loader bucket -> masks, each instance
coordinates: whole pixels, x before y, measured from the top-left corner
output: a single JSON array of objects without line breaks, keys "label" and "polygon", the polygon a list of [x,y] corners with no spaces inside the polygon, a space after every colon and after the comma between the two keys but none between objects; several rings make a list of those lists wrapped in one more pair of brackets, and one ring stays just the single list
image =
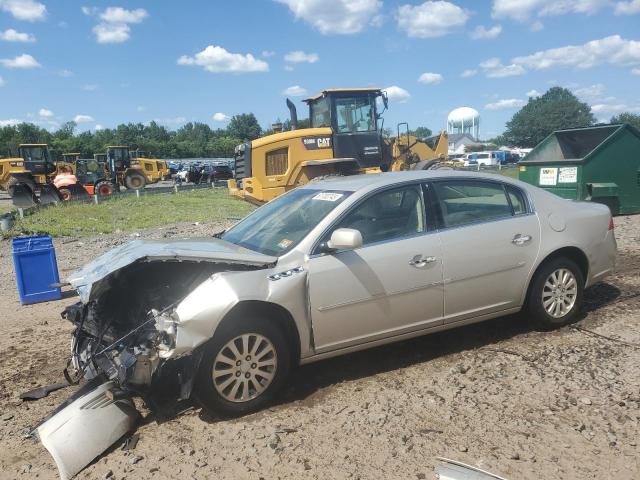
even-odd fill
[{"label": "loader bucket", "polygon": [[51,204],[55,204],[64,200],[58,189],[53,185],[48,184],[42,186],[40,192],[40,204],[44,205]]},{"label": "loader bucket", "polygon": [[79,183],[75,184],[69,185],[65,188],[69,191],[71,196],[70,200],[89,200],[89,195],[85,188]]},{"label": "loader bucket", "polygon": [[36,206],[38,202],[36,197],[32,189],[26,184],[18,183],[12,187],[11,194],[13,203],[16,207],[21,208],[28,208]]}]

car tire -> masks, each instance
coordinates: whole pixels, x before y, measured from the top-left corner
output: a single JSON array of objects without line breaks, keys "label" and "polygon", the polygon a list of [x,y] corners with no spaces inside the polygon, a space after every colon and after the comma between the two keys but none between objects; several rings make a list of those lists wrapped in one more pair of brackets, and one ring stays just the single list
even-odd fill
[{"label": "car tire", "polygon": [[572,323],[579,312],[583,301],[584,278],[583,273],[575,262],[567,258],[562,257],[549,261],[540,267],[533,278],[527,302],[527,309],[537,327],[544,330],[554,329]]},{"label": "car tire", "polygon": [[[271,319],[254,317],[233,319],[223,324],[206,347],[200,365],[195,387],[195,397],[204,409],[215,415],[226,417],[237,417],[259,410],[270,403],[286,381],[291,365],[290,349],[285,334]],[[232,344],[236,347],[234,352]]]}]

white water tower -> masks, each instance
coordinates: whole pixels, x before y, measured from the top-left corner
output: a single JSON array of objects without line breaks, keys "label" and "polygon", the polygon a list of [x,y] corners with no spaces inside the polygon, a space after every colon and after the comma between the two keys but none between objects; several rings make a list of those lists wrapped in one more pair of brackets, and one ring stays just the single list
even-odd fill
[{"label": "white water tower", "polygon": [[447,131],[451,134],[461,134],[468,133],[477,141],[479,137],[479,131],[480,115],[478,111],[469,107],[461,107],[455,109],[449,113],[447,120]]}]

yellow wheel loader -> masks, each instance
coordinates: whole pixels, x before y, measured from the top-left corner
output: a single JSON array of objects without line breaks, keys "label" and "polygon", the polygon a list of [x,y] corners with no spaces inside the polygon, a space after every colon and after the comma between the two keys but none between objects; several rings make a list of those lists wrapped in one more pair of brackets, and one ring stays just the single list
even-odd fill
[{"label": "yellow wheel loader", "polygon": [[[47,144],[20,144],[16,154],[6,158],[0,159],[0,189],[8,192],[12,199],[15,206],[22,208],[32,207],[39,203],[43,204],[56,203],[65,199],[53,183],[54,178],[59,173],[57,163],[53,160]],[[74,192],[78,189],[74,188]]]},{"label": "yellow wheel loader", "polygon": [[106,157],[106,165],[111,175],[115,178],[118,185],[122,185],[128,189],[139,190],[144,188],[147,183],[147,179],[139,165],[131,158],[130,150],[128,146],[107,146]]},{"label": "yellow wheel loader", "polygon": [[292,131],[280,132],[238,145],[235,150],[235,178],[227,182],[231,194],[254,203],[266,202],[289,190],[322,176],[374,173],[412,169],[425,169],[441,166],[447,157],[448,141],[447,134],[443,131],[432,145],[409,134],[408,125],[404,136],[400,132],[401,123],[396,138],[384,139],[382,114],[388,107],[386,92],[377,88],[352,88],[348,89],[328,89],[313,97],[304,100],[309,108],[310,128],[297,129],[297,113],[294,104],[287,98],[287,105],[290,111]]},{"label": "yellow wheel loader", "polygon": [[144,152],[137,150],[131,151],[132,165],[141,169],[146,177],[148,183],[155,183],[159,181],[169,179],[170,177],[170,171],[167,162],[164,160],[156,159],[151,156],[149,152]]}]

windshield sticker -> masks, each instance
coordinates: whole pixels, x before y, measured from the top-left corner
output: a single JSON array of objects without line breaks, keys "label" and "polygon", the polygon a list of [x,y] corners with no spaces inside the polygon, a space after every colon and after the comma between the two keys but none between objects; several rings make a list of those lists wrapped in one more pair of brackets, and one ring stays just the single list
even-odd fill
[{"label": "windshield sticker", "polygon": [[311,198],[314,200],[318,200],[334,202],[338,200],[343,197],[344,194],[340,193],[330,192],[321,192]]},{"label": "windshield sticker", "polygon": [[285,249],[289,247],[293,242],[292,240],[287,239],[283,239],[278,243],[278,247],[282,249]]},{"label": "windshield sticker", "polygon": [[539,185],[551,186],[555,186],[557,183],[557,178],[558,168],[541,168],[540,170]]}]

